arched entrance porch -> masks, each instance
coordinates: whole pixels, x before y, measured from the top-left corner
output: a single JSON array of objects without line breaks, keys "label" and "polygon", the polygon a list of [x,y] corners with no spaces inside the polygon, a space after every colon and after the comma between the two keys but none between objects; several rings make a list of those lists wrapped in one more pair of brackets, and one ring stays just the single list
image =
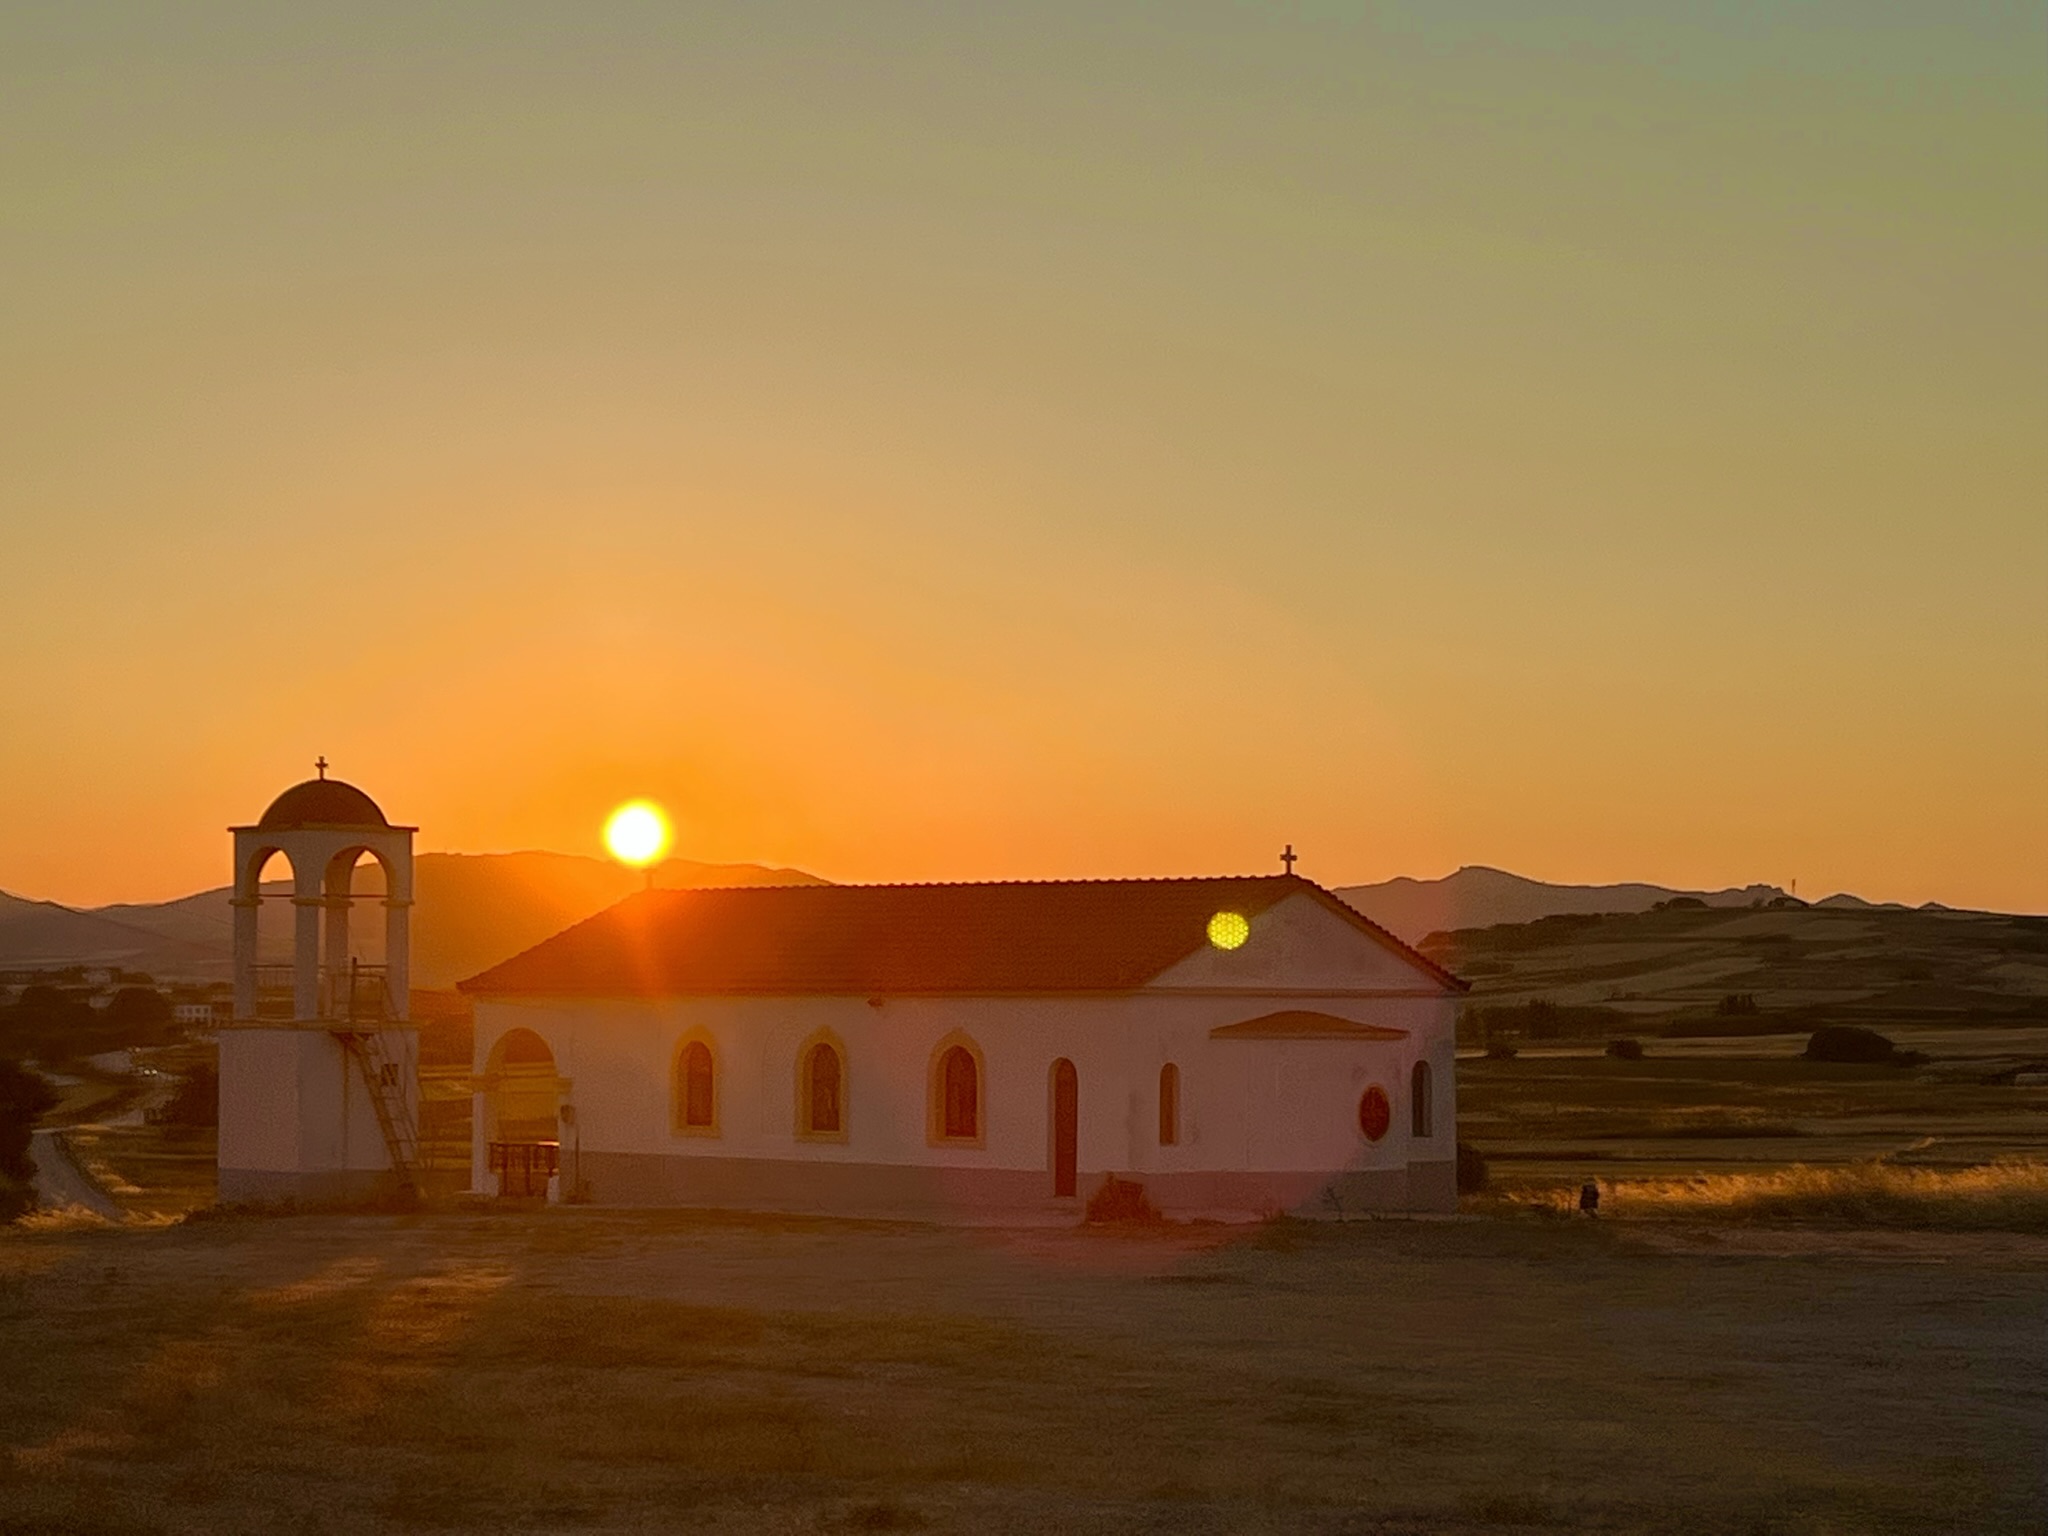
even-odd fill
[{"label": "arched entrance porch", "polygon": [[518,1026],[494,1043],[487,1060],[479,1099],[481,1136],[485,1152],[483,1171],[491,1181],[483,1187],[503,1197],[545,1197],[560,1168],[561,1084],[554,1055],[545,1040],[533,1030]]}]

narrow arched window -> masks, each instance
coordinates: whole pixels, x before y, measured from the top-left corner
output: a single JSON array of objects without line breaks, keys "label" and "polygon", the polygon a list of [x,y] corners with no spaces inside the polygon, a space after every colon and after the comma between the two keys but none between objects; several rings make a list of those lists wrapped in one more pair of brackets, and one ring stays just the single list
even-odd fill
[{"label": "narrow arched window", "polygon": [[1417,1138],[1429,1138],[1433,1133],[1433,1111],[1431,1070],[1428,1062],[1418,1061],[1413,1068],[1411,1080],[1411,1101],[1412,1135]]},{"label": "narrow arched window", "polygon": [[973,1139],[979,1136],[979,1076],[974,1056],[964,1047],[956,1045],[945,1051],[941,1061],[942,1133],[948,1139]]},{"label": "narrow arched window", "polygon": [[831,1044],[819,1043],[811,1049],[806,1066],[806,1127],[810,1132],[835,1134],[843,1131],[842,1079],[842,1063],[838,1052]]},{"label": "narrow arched window", "polygon": [[714,1062],[709,1046],[702,1041],[691,1041],[684,1047],[679,1065],[679,1095],[682,1110],[681,1123],[685,1128],[707,1129],[715,1125]]},{"label": "narrow arched window", "polygon": [[1180,1080],[1177,1064],[1167,1063],[1160,1069],[1158,1095],[1158,1129],[1160,1146],[1170,1146],[1178,1144]]}]

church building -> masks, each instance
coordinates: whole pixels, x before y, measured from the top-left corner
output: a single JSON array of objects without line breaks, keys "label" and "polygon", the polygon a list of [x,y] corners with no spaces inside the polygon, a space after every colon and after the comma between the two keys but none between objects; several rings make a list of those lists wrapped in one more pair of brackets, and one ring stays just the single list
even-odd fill
[{"label": "church building", "polygon": [[1140,1185],[1149,1204],[1171,1217],[1455,1209],[1454,1011],[1465,984],[1313,882],[1290,874],[1263,877],[646,891],[461,984],[475,1010],[473,1189],[601,1202],[978,1220],[1076,1218],[1111,1178]]}]

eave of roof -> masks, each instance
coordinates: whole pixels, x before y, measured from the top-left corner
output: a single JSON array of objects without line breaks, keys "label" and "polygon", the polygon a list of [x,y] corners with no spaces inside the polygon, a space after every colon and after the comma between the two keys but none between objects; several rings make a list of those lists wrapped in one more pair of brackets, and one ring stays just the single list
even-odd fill
[{"label": "eave of roof", "polygon": [[276,834],[299,831],[336,831],[361,833],[367,836],[390,832],[418,833],[419,826],[391,823],[376,826],[347,822],[312,822],[308,821],[287,827],[267,827],[259,823],[229,826],[226,830],[232,833],[253,833]]},{"label": "eave of roof", "polygon": [[1237,1039],[1339,1039],[1396,1041],[1410,1038],[1410,1031],[1351,1020],[1318,1011],[1297,1009],[1274,1012],[1234,1024],[1215,1028],[1209,1032],[1210,1039]]},{"label": "eave of roof", "polygon": [[458,985],[464,993],[482,996],[639,997],[711,995],[990,995],[1129,992],[1201,949],[1211,912],[1225,906],[1252,917],[1297,894],[1307,894],[1450,991],[1467,985],[1313,883],[1293,875],[1113,881],[990,882],[969,884],[749,887],[643,892]]}]

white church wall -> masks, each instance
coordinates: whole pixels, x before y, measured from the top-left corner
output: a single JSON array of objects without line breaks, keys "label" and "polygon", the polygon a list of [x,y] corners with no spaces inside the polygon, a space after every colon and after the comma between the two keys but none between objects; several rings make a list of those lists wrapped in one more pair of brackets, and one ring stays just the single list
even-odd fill
[{"label": "white church wall", "polygon": [[[701,1167],[735,1160],[839,1167],[944,1170],[963,1175],[1014,1175],[1002,1188],[1050,1193],[1051,1064],[1061,1056],[1075,1063],[1079,1090],[1077,1159],[1084,1196],[1110,1172],[1185,1191],[1199,1204],[1204,1178],[1218,1173],[1319,1176],[1342,1172],[1382,1175],[1403,1203],[1409,1163],[1451,1159],[1451,1003],[1443,996],[1368,997],[1238,991],[1215,994],[1147,993],[1110,998],[888,998],[703,998],[640,1002],[597,1000],[478,1000],[476,1052],[480,1065],[509,1028],[528,1027],[548,1043],[576,1114],[563,1154],[698,1161]],[[983,1057],[985,1114],[979,1145],[930,1143],[926,1104],[934,1047],[954,1030],[969,1035]],[[845,1136],[810,1140],[797,1128],[798,1064],[807,1041],[827,1034],[845,1050]],[[1213,1040],[1209,1030],[1288,1008],[1310,1008],[1408,1033],[1398,1040]],[[718,1134],[679,1134],[672,1101],[675,1053],[686,1035],[705,1039],[715,1049]],[[1433,1144],[1411,1144],[1408,1076],[1418,1056],[1432,1061],[1437,1098]],[[1176,1146],[1159,1145],[1158,1068],[1170,1060],[1181,1070],[1180,1136]],[[1385,1138],[1369,1143],[1358,1131],[1357,1100],[1369,1081],[1382,1085],[1394,1113]],[[1303,949],[1323,942],[1311,918]]]},{"label": "white church wall", "polygon": [[[217,1156],[220,1197],[225,1201],[353,1198],[371,1193],[392,1165],[374,1103],[360,1066],[327,1028],[230,1028],[219,1033],[221,1128]],[[399,1054],[406,1105],[417,1123],[417,1033],[410,1030],[386,1031]]]},{"label": "white church wall", "polygon": [[219,1096],[218,1166],[223,1170],[281,1171],[297,1168],[301,1133],[300,1078],[294,1032],[280,1029],[223,1029],[219,1036]]}]

